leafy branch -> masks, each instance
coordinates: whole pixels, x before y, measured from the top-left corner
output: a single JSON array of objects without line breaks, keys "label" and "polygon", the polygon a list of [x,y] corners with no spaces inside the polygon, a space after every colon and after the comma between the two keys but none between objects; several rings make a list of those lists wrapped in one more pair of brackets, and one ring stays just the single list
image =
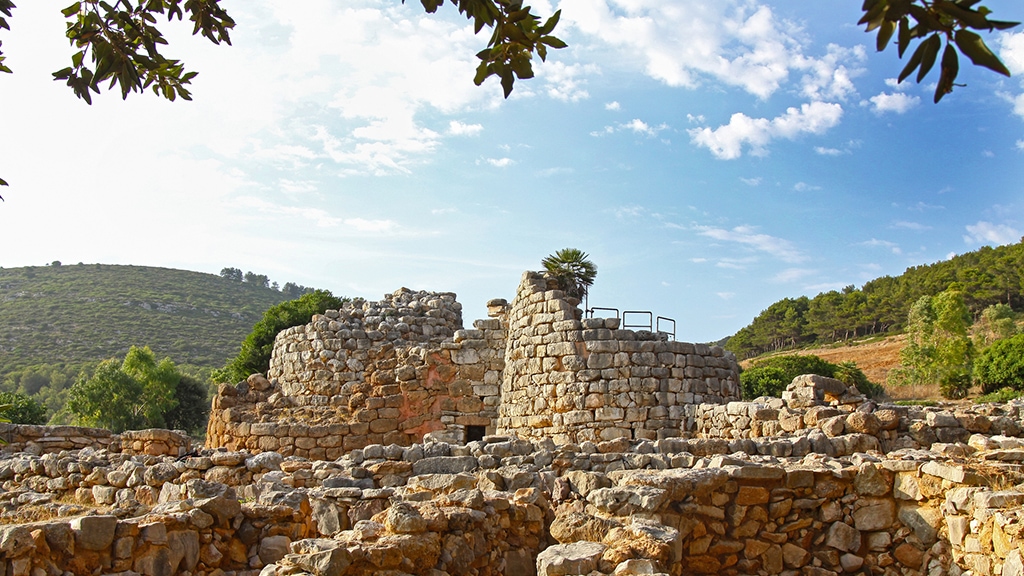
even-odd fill
[{"label": "leafy branch", "polygon": [[[566,47],[566,43],[551,34],[560,19],[560,9],[541,25],[539,17],[530,13],[531,6],[523,6],[522,0],[448,0],[469,20],[474,20],[474,33],[479,33],[485,26],[490,27],[493,32],[486,48],[475,55],[481,60],[473,81],[478,87],[490,76],[499,76],[506,99],[511,94],[515,78],[526,79],[533,77],[532,56],[535,52],[544,62],[549,48],[558,49]],[[420,0],[426,12],[433,14],[443,4],[445,0]]]},{"label": "leafy branch", "polygon": [[175,19],[182,20],[186,11],[194,25],[193,34],[201,34],[216,44],[230,43],[229,30],[236,24],[216,0],[138,0],[134,6],[131,0],[118,0],[112,4],[102,0],[84,0],[71,5],[62,11],[68,21],[66,35],[77,51],[72,55],[72,65],[52,74],[55,80],[64,80],[78,97],[91,104],[91,92],[99,93],[101,84],[109,80],[108,89],[118,86],[124,99],[132,92],[141,92],[150,87],[155,94],[172,101],[179,97],[188,101],[192,97],[186,87],[198,73],[186,70],[180,61],[167,58],[160,52],[160,46],[168,43],[156,25],[156,15],[166,15],[168,21]]},{"label": "leafy branch", "polygon": [[[897,78],[900,83],[917,70],[916,80],[919,84],[939,61],[940,74],[934,97],[935,104],[953,90],[959,70],[958,51],[969,58],[973,63],[1009,77],[1011,73],[1002,62],[987,46],[981,36],[971,30],[1005,30],[1018,26],[1019,22],[989,20],[990,10],[983,6],[975,7],[981,0],[865,0],[862,6],[863,16],[857,24],[865,24],[867,33],[877,30],[876,45],[877,51],[884,51],[895,34],[900,59],[914,41],[920,42]],[[946,41],[940,61],[938,56],[944,36]]]}]

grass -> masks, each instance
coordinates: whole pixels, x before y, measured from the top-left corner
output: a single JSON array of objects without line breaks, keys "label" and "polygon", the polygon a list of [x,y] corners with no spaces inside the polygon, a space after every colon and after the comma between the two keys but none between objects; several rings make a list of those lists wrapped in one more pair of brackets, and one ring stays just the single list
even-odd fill
[{"label": "grass", "polygon": [[896,400],[895,403],[902,406],[934,406],[938,405],[938,402],[934,400],[909,399],[905,400]]}]

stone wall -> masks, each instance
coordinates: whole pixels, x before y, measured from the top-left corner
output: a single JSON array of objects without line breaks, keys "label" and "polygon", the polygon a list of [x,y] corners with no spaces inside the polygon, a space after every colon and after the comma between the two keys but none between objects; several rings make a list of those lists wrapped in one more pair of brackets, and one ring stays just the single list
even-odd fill
[{"label": "stone wall", "polygon": [[185,432],[156,429],[127,431],[117,435],[105,429],[71,426],[43,426],[0,423],[0,437],[5,443],[2,448],[7,453],[26,452],[38,455],[86,448],[99,449],[106,449],[131,455],[137,454],[181,456],[191,451],[191,440]]},{"label": "stone wall", "polygon": [[557,282],[540,273],[526,272],[506,316],[508,330],[498,431],[533,438],[553,438],[557,443],[609,440],[617,438],[653,439],[676,436],[694,427],[692,406],[703,403],[718,404],[740,399],[738,367],[734,357],[719,347],[664,340],[656,334],[619,329],[619,319],[581,319],[580,311],[557,287]]},{"label": "stone wall", "polygon": [[[763,574],[920,576],[1022,574],[1024,492],[1011,488],[1023,479],[1024,443],[1020,439],[978,434],[956,454],[940,443],[886,453],[871,451],[836,457],[812,452],[802,457],[750,454],[735,449],[754,439],[674,438],[555,445],[550,439],[534,441],[496,435],[466,444],[367,445],[335,461],[314,461],[268,452],[257,454],[210,449],[185,458],[134,456],[90,449],[38,456],[20,453],[0,460],[0,506],[6,523],[20,517],[34,522],[0,527],[0,567],[9,575],[114,573],[130,570],[143,575],[270,575],[367,576],[372,574],[459,575],[664,574]],[[1021,425],[1019,412],[1000,416]],[[913,420],[899,432],[908,437]]]},{"label": "stone wall", "polygon": [[461,306],[450,293],[413,292],[403,288],[379,302],[360,301],[315,317],[311,323],[283,331],[277,338],[267,378],[257,375],[236,386],[222,385],[213,401],[206,445],[257,451],[269,450],[314,459],[336,459],[346,452],[371,444],[410,445],[428,435],[462,441],[470,431],[479,437],[495,431],[504,349],[504,331],[499,319],[476,320],[473,330],[461,329]]}]

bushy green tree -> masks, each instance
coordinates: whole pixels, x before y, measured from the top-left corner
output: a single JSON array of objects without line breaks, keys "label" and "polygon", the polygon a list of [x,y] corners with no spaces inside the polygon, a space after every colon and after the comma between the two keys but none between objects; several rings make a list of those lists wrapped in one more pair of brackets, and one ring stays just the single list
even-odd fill
[{"label": "bushy green tree", "polygon": [[981,386],[983,393],[990,393],[1000,389],[1008,387],[1017,390],[1024,390],[1024,334],[1019,334],[1009,338],[997,341],[980,353],[974,363],[973,370],[974,379]]},{"label": "bushy green tree", "polygon": [[167,428],[183,430],[193,434],[198,434],[204,431],[208,420],[210,406],[208,395],[208,387],[196,378],[188,375],[181,375],[176,387],[175,394],[176,405],[165,413],[165,424]]},{"label": "bushy green tree", "polygon": [[542,266],[553,276],[557,279],[559,286],[568,296],[576,298],[582,301],[586,296],[590,287],[596,278],[597,266],[590,261],[587,253],[575,248],[564,248],[542,259]]},{"label": "bushy green tree", "polygon": [[90,376],[84,373],[70,390],[68,396],[67,409],[74,415],[76,423],[108,428],[115,432],[127,430],[164,426],[166,413],[176,406],[178,402],[175,396],[176,388],[181,376],[173,362],[166,358],[157,363],[154,353],[147,347],[141,348],[133,346],[122,361],[112,359],[102,362]]},{"label": "bushy green tree", "polygon": [[892,382],[899,384],[924,385],[938,384],[942,395],[947,398],[964,398],[969,391],[973,347],[967,331],[971,323],[971,315],[964,301],[962,292],[956,284],[935,296],[922,296],[915,303],[908,316],[907,327],[907,343],[901,351],[901,368],[893,372]]},{"label": "bushy green tree", "polygon": [[6,406],[7,408],[0,411],[0,417],[4,418],[9,422],[16,424],[24,424],[41,425],[46,423],[46,409],[43,405],[31,398],[23,394],[6,392],[0,392],[0,406]]},{"label": "bushy green tree", "polygon": [[327,290],[315,290],[296,299],[273,306],[265,312],[261,320],[254,325],[251,332],[242,343],[238,355],[223,368],[213,372],[212,380],[232,383],[241,381],[254,373],[264,373],[268,370],[273,348],[274,340],[279,332],[287,328],[308,323],[315,314],[321,314],[328,310],[340,308],[349,299],[336,297]]},{"label": "bushy green tree", "polygon": [[987,306],[982,312],[980,319],[974,323],[973,330],[974,345],[978,348],[983,348],[998,340],[1008,338],[1016,334],[1018,330],[1016,323],[1016,315],[1010,306],[1002,303]]}]

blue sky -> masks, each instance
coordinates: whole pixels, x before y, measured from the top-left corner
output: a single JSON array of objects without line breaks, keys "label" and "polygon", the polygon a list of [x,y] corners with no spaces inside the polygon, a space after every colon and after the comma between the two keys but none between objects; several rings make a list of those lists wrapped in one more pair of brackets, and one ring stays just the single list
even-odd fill
[{"label": "blue sky", "polygon": [[[230,48],[190,37],[188,25],[171,25],[171,54],[198,72],[191,102],[167,103],[152,95],[106,93],[87,106],[49,76],[70,59],[59,3],[21,2],[0,38],[14,74],[0,76],[0,175],[12,185],[0,191],[0,267],[91,262],[160,266],[212,272],[232,266],[346,295],[375,299],[400,287],[458,292],[466,325],[483,316],[488,298],[513,298],[520,274],[559,248],[586,250],[599,269],[590,305],[649,311],[677,320],[680,340],[711,341],[732,334],[778,298],[818,294],[989,245],[1017,242],[1024,232],[1024,30],[993,35],[988,41],[1015,75],[1008,78],[962,63],[959,87],[939,105],[931,104],[936,72],[921,84],[893,82],[901,67],[894,48],[876,54],[873,37],[856,26],[861,1],[570,0],[533,3],[538,15],[564,10],[558,33],[571,47],[553,52],[532,81],[518,81],[511,99],[503,100],[496,80],[473,86],[474,54],[487,43],[450,9],[427,18],[418,3],[393,0],[309,1],[224,0],[237,25]],[[987,2],[1000,20],[1024,20],[1024,6],[1011,0]]]}]

